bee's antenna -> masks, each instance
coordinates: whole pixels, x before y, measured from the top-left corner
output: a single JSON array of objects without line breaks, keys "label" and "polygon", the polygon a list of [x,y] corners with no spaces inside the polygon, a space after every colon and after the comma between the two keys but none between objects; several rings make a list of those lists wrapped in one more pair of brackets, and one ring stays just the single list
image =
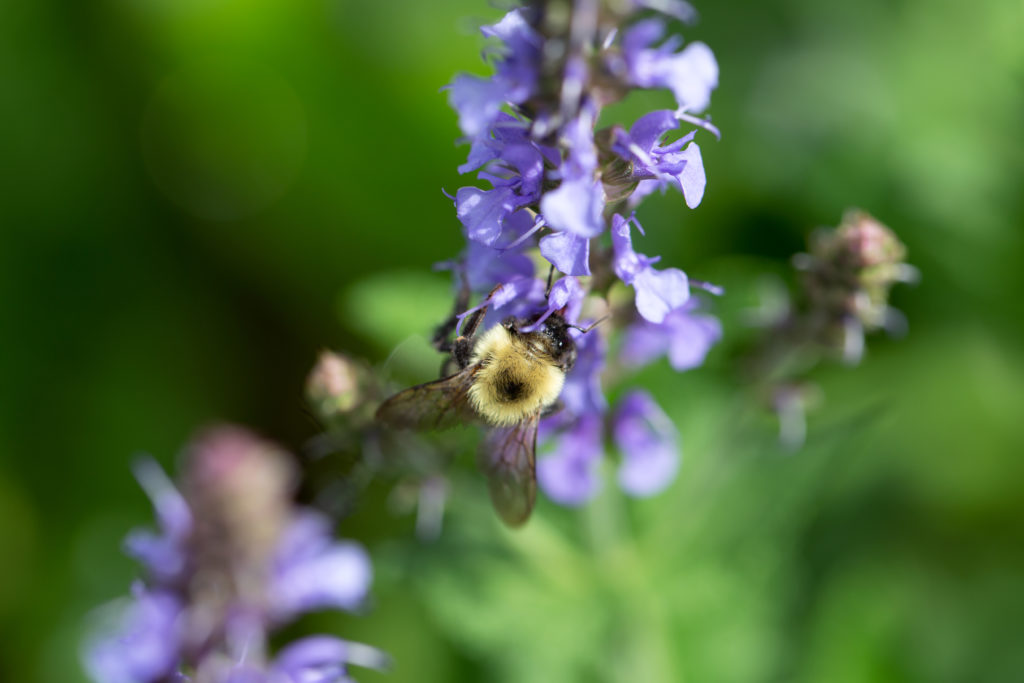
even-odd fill
[{"label": "bee's antenna", "polygon": [[549,298],[551,291],[553,282],[553,278],[555,270],[555,266],[552,264],[550,267],[549,272],[547,278],[547,282],[544,296],[546,300]]},{"label": "bee's antenna", "polygon": [[610,318],[610,315],[606,315],[601,318],[585,328],[581,327],[577,325],[570,324],[567,326],[578,330],[582,333],[587,333],[596,327],[596,326]]}]

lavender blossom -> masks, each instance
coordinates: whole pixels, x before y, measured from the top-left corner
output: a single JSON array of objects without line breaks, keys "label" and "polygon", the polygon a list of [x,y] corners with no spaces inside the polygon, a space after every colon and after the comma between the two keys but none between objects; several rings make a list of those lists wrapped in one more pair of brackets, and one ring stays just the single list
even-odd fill
[{"label": "lavender blossom", "polygon": [[792,261],[802,276],[800,294],[791,301],[786,293],[758,316],[765,333],[752,351],[746,365],[751,381],[761,385],[761,396],[779,418],[780,442],[791,451],[800,448],[806,436],[806,413],[821,401],[820,390],[802,375],[824,357],[837,357],[850,366],[859,363],[865,351],[867,333],[883,328],[892,334],[902,334],[907,326],[904,316],[889,305],[889,292],[896,283],[917,281],[918,271],[905,262],[906,248],[892,231],[870,215],[858,210],[849,210],[836,229],[820,228],[811,237],[809,253],[797,254]]},{"label": "lavender blossom", "polygon": [[[450,98],[471,149],[459,173],[474,172],[485,187],[465,186],[455,192],[456,212],[467,240],[466,250],[452,266],[459,283],[467,283],[479,302],[461,315],[462,319],[488,304],[487,326],[508,315],[538,323],[557,310],[572,324],[586,326],[606,311],[611,276],[635,290],[634,309],[615,312],[611,322],[585,334],[574,334],[579,359],[567,376],[561,399],[562,411],[542,421],[538,478],[541,486],[555,501],[578,505],[598,490],[596,465],[605,454],[604,434],[615,433],[624,458],[620,483],[627,492],[643,496],[666,485],[675,471],[677,438],[664,426],[667,419],[649,396],[633,395],[619,412],[609,418],[602,384],[609,362],[632,369],[667,354],[673,368],[683,370],[698,366],[722,332],[711,314],[698,311],[687,274],[677,268],[655,268],[658,259],[635,251],[630,226],[641,228],[631,211],[647,193],[677,187],[690,209],[699,206],[707,186],[701,152],[695,139],[701,129],[719,134],[709,121],[697,117],[708,105],[718,78],[717,64],[707,46],[666,35],[666,21],[648,10],[689,21],[695,16],[691,6],[679,0],[622,3],[574,0],[567,15],[551,11],[543,2],[513,10],[483,33],[501,41],[492,78],[458,76],[451,85]],[[678,109],[651,112],[629,125],[614,124],[597,130],[601,109],[636,89],[664,89],[674,94]],[[620,357],[608,358],[608,337],[622,329],[626,334]],[[562,275],[545,296],[543,260]]]},{"label": "lavender blossom", "polygon": [[383,665],[386,658],[374,649],[323,636],[302,639],[283,649],[276,659],[267,655],[269,633],[302,613],[325,608],[357,609],[365,599],[372,576],[368,557],[360,546],[331,540],[329,523],[319,514],[291,505],[294,472],[290,459],[275,447],[236,427],[219,427],[205,433],[190,447],[180,493],[154,462],[144,461],[137,469],[138,478],[154,503],[160,532],[133,532],[126,547],[147,569],[148,581],[134,585],[132,602],[119,608],[115,622],[94,635],[83,658],[91,677],[103,683],[146,683],[173,680],[201,683],[347,681],[346,664]]},{"label": "lavender blossom", "polygon": [[716,317],[698,311],[696,299],[690,299],[686,304],[672,311],[658,324],[645,321],[628,329],[622,350],[622,361],[629,366],[643,366],[666,354],[671,366],[679,372],[701,366],[709,350],[722,336],[721,324]]}]

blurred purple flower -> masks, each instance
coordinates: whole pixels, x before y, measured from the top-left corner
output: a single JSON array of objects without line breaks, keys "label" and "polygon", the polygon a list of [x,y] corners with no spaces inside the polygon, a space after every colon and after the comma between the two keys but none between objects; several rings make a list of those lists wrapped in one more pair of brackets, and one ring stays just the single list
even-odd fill
[{"label": "blurred purple flower", "polygon": [[679,464],[678,435],[673,424],[648,393],[636,389],[623,398],[613,418],[613,433],[615,441],[623,457],[619,470],[619,482],[624,491],[635,496],[648,496],[656,494],[668,486],[675,477]]},{"label": "blurred purple flower", "polygon": [[692,299],[680,307],[668,313],[662,323],[658,324],[639,320],[628,328],[622,351],[623,362],[631,366],[642,366],[650,363],[662,355],[667,354],[671,365],[677,372],[697,367],[702,364],[708,351],[720,338],[722,333],[720,321],[712,315],[697,312],[697,299]]},{"label": "blurred purple flower", "polygon": [[94,637],[83,656],[91,676],[101,683],[149,683],[190,680],[179,671],[196,671],[196,680],[208,683],[346,681],[343,663],[377,650],[354,644],[332,661],[305,640],[306,649],[282,650],[283,664],[267,669],[264,649],[268,634],[276,627],[302,613],[325,608],[357,609],[367,596],[372,572],[368,554],[357,544],[332,540],[330,523],[320,515],[291,505],[291,463],[282,451],[238,427],[217,427],[204,432],[187,450],[184,497],[156,464],[148,459],[136,467],[137,476],[154,503],[161,533],[133,532],[126,543],[127,550],[142,561],[150,573],[151,586],[135,585],[135,601],[121,612],[115,627]]},{"label": "blurred purple flower", "polygon": [[286,677],[286,680],[296,683],[346,683],[353,680],[347,676],[346,664],[350,663],[367,668],[382,670],[387,668],[390,664],[389,658],[378,649],[328,636],[311,636],[292,643],[279,652],[271,668],[274,674]]},{"label": "blurred purple flower", "polygon": [[567,427],[553,435],[545,434],[545,442],[551,445],[551,452],[537,462],[537,476],[539,485],[552,500],[564,505],[579,505],[590,499],[598,491],[597,467],[603,454],[603,421],[599,415],[585,414],[570,421]]},{"label": "blurred purple flower", "polygon": [[301,613],[330,607],[353,610],[360,606],[368,593],[372,575],[370,560],[365,550],[353,543],[332,541],[328,519],[309,511],[300,513],[286,530],[278,545],[273,564],[273,573],[269,590],[271,609],[276,619],[284,620]]},{"label": "blurred purple flower", "polygon": [[577,354],[576,362],[571,371],[567,374],[561,397],[567,411],[573,415],[602,414],[607,408],[607,402],[601,386],[601,375],[605,368],[607,349],[607,342],[600,332],[595,330],[585,334],[577,331],[572,332],[576,344]]},{"label": "blurred purple flower", "polygon": [[159,583],[171,584],[179,580],[187,569],[187,543],[192,531],[193,521],[188,505],[177,489],[156,462],[150,459],[142,459],[134,467],[136,478],[152,502],[159,527],[159,534],[146,530],[135,530],[129,533],[124,542],[124,549],[127,554],[144,565],[152,577]]},{"label": "blurred purple flower", "polygon": [[85,667],[92,678],[103,683],[147,683],[162,680],[171,675],[178,662],[180,642],[180,622],[183,606],[179,598],[171,592],[162,590],[146,591],[140,583],[133,587],[133,600],[124,606],[110,606],[117,610],[111,629],[95,634],[91,642],[86,644]]}]

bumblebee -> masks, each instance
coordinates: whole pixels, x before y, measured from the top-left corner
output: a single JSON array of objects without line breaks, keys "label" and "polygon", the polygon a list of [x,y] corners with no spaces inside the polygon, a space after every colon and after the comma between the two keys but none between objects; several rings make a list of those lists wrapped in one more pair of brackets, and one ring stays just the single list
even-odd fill
[{"label": "bumblebee", "polygon": [[[443,429],[470,422],[481,422],[490,427],[479,449],[479,464],[488,479],[492,502],[504,522],[510,526],[519,526],[529,518],[536,498],[535,452],[537,431],[540,418],[555,407],[567,373],[572,369],[578,353],[569,329],[589,330],[567,323],[563,310],[552,313],[545,319],[526,320],[509,317],[477,337],[476,332],[488,308],[482,305],[467,321],[465,334],[456,337],[452,344],[440,341],[437,348],[451,352],[456,371],[441,379],[409,388],[387,399],[377,410],[377,419],[388,426],[421,430]],[[445,337],[455,326],[451,324],[440,329],[438,334]]]}]

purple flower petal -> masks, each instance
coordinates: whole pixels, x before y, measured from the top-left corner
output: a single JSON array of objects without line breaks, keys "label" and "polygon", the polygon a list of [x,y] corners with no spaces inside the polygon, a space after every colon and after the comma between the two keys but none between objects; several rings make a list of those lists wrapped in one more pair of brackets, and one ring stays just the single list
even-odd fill
[{"label": "purple flower petal", "polygon": [[706,185],[706,177],[699,147],[696,142],[691,142],[682,152],[679,156],[685,161],[685,165],[681,172],[676,176],[688,207],[692,209],[699,205],[703,197]]},{"label": "purple flower petal", "polygon": [[666,85],[671,89],[681,109],[691,112],[699,112],[707,109],[710,104],[711,91],[718,86],[718,67],[717,62],[710,48],[702,42],[694,42],[689,45],[670,62],[665,77]]},{"label": "purple flower petal", "polygon": [[88,644],[84,659],[86,668],[93,679],[102,683],[150,683],[169,677],[178,663],[180,643],[179,620],[182,610],[180,600],[169,592],[160,591],[150,592],[137,591],[135,600],[120,608],[110,629]]},{"label": "purple flower petal", "polygon": [[690,369],[701,365],[711,347],[722,337],[721,323],[714,316],[697,314],[681,316],[679,320],[673,324],[674,329],[669,354],[669,361],[673,368],[679,371]]},{"label": "purple flower petal", "polygon": [[534,264],[529,257],[518,251],[506,251],[485,246],[477,242],[470,241],[467,246],[465,258],[465,271],[468,284],[473,291],[486,291],[497,283],[521,277],[533,278]]},{"label": "purple flower petal", "polygon": [[653,183],[634,191],[635,198],[630,197],[634,205],[644,196],[670,180],[674,180],[690,208],[698,206],[703,196],[706,183],[706,178],[699,147],[693,140],[695,130],[664,146],[659,146],[658,142],[664,133],[677,127],[679,123],[675,112],[664,110],[650,113],[637,121],[628,134],[618,128],[614,148],[616,152],[633,163],[633,177],[644,183]]},{"label": "purple flower petal", "polygon": [[186,552],[181,540],[163,535],[155,534],[147,530],[132,530],[125,539],[123,545],[124,552],[130,557],[143,564],[155,580],[163,584],[172,584],[181,576],[187,565]]},{"label": "purple flower petal", "polygon": [[463,187],[458,190],[456,196],[457,216],[466,228],[468,238],[486,245],[492,245],[501,235],[503,220],[512,213],[515,207],[512,198],[514,193],[512,189],[503,187],[485,191],[474,187]]},{"label": "purple flower petal", "polygon": [[684,23],[690,23],[696,20],[697,13],[693,6],[683,0],[631,0],[630,4],[636,9],[649,9],[657,11],[674,18]]},{"label": "purple flower petal", "polygon": [[506,88],[502,82],[464,74],[456,77],[449,88],[449,104],[459,115],[459,126],[467,136],[476,136],[482,134],[497,117],[505,100]]},{"label": "purple flower petal", "polygon": [[660,190],[664,194],[665,184],[662,180],[648,179],[638,181],[636,188],[628,198],[627,206],[632,209],[639,205],[644,198],[653,193]]},{"label": "purple flower petal", "polygon": [[625,283],[633,286],[636,293],[636,307],[641,316],[651,322],[660,323],[670,311],[684,304],[690,297],[687,277],[681,270],[673,268],[659,271],[651,267],[654,260],[635,252],[632,247],[629,224],[633,219],[627,220],[616,214],[612,218],[612,239],[615,256],[614,265],[617,276]]},{"label": "purple flower petal", "polygon": [[687,276],[681,270],[674,268],[659,271],[653,268],[647,268],[638,273],[633,283],[636,293],[636,307],[641,316],[650,322],[659,323],[663,321],[670,311],[685,303],[690,296]]},{"label": "purple flower petal", "polygon": [[525,19],[520,10],[512,10],[496,24],[482,27],[481,31],[485,36],[500,38],[504,43],[502,57],[496,64],[496,74],[490,79],[483,79],[475,76],[461,75],[455,78],[450,87],[449,102],[459,115],[459,125],[466,135],[473,137],[483,134],[499,116],[501,108],[505,102],[518,104],[528,99],[535,89],[538,75],[541,38]]},{"label": "purple flower petal", "polygon": [[271,588],[272,610],[277,618],[286,619],[296,614],[321,608],[334,607],[352,610],[359,606],[365,598],[371,581],[372,571],[368,555],[361,547],[353,543],[333,542],[330,536],[330,528],[325,518],[312,513],[303,513],[286,531],[277,550]]},{"label": "purple flower petal", "polygon": [[637,274],[650,266],[650,260],[637,254],[632,247],[629,225],[630,221],[615,213],[612,218],[612,242],[615,256],[614,267],[617,276],[627,285],[632,285]]},{"label": "purple flower petal", "polygon": [[614,417],[613,434],[617,445],[624,456],[618,472],[620,485],[626,493],[639,497],[653,495],[663,490],[674,478],[679,467],[678,432],[663,411],[645,391],[633,391],[623,399]]},{"label": "purple flower petal", "polygon": [[135,530],[128,535],[123,546],[126,553],[144,565],[157,582],[168,584],[177,581],[186,567],[187,557],[186,545],[192,529],[193,519],[187,504],[181,494],[156,462],[148,458],[136,463],[134,467],[136,478],[152,501],[159,526],[159,533],[143,530]]},{"label": "purple flower petal", "polygon": [[667,353],[670,345],[671,335],[665,324],[655,324],[642,320],[630,325],[627,330],[621,353],[624,364],[630,367],[637,367],[646,365],[663,355]]},{"label": "purple flower petal", "polygon": [[602,182],[588,177],[563,180],[558,188],[543,195],[540,204],[540,208],[547,224],[559,231],[567,231],[586,238],[595,237],[604,230],[604,222],[602,218],[605,196]]},{"label": "purple flower petal", "polygon": [[518,171],[518,177],[514,179],[514,185],[519,196],[524,200],[531,202],[536,201],[540,196],[540,189],[543,176],[543,158],[540,152],[535,146],[527,144],[506,145],[501,154],[501,159]]},{"label": "purple flower petal", "polygon": [[541,254],[560,271],[566,274],[579,276],[590,275],[589,260],[589,239],[570,232],[556,232],[540,239],[539,244]]},{"label": "purple flower petal", "polygon": [[282,649],[275,660],[272,669],[274,673],[286,676],[288,680],[297,683],[332,683],[349,680],[345,665],[349,663],[368,668],[382,670],[390,666],[390,659],[385,653],[366,645],[346,641],[330,636],[318,635],[300,639]]},{"label": "purple flower petal", "polygon": [[635,145],[646,153],[650,153],[661,138],[666,132],[678,128],[679,122],[673,110],[656,110],[645,115],[638,119],[630,129],[628,137]]}]

